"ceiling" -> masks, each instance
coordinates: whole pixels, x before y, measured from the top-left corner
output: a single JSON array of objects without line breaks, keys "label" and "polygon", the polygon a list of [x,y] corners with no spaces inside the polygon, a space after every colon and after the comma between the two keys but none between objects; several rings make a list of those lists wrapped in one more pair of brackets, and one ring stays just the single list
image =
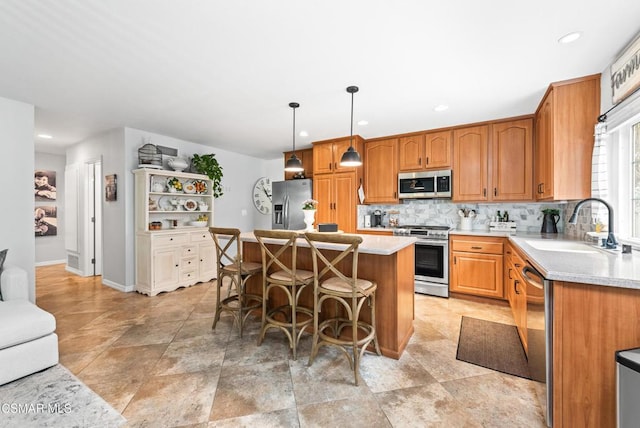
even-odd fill
[{"label": "ceiling", "polygon": [[[309,146],[310,142],[349,135],[351,99],[345,87],[356,84],[361,89],[354,97],[354,121],[367,120],[367,125],[354,124],[354,133],[368,138],[533,113],[550,82],[602,72],[639,30],[640,2],[633,0],[540,0],[533,2],[506,0],[454,0],[444,1],[402,0],[327,0],[323,1],[195,0],[166,1],[150,0],[0,0],[0,96],[36,105],[36,111],[35,150],[55,153],[87,137],[115,127],[131,127],[265,159],[277,158],[292,146],[292,113],[288,102],[297,101],[296,130],[308,132],[308,137],[296,136],[297,147]],[[582,31],[582,37],[572,44],[560,45],[556,40],[572,31]],[[441,103],[450,106],[445,112],[433,111]],[[49,133],[54,139],[44,141],[36,134]]]}]

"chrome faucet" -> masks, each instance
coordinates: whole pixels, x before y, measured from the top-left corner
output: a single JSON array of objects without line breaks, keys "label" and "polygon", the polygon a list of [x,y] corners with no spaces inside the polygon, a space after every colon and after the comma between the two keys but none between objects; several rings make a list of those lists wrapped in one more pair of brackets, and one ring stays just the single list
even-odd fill
[{"label": "chrome faucet", "polygon": [[597,198],[587,198],[578,202],[568,222],[572,224],[577,224],[577,215],[581,208],[584,203],[592,201],[596,201],[600,202],[605,205],[608,211],[608,235],[604,245],[605,248],[610,249],[615,249],[618,244],[614,235],[613,229],[614,219],[613,209],[608,203],[601,199]]}]

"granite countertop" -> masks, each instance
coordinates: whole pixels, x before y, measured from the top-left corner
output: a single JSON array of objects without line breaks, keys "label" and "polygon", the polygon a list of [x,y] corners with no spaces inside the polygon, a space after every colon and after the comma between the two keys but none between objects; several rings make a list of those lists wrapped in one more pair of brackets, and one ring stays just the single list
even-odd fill
[{"label": "granite countertop", "polygon": [[[636,251],[630,254],[621,254],[620,247],[615,252],[597,248],[583,241],[561,234],[548,234],[528,232],[494,232],[475,230],[471,231],[453,230],[450,235],[506,237],[521,251],[529,263],[541,273],[546,279],[551,280],[563,281],[628,288],[640,289],[640,252]],[[577,251],[560,251],[536,248],[543,245],[549,240],[584,245],[584,251],[578,252],[580,247],[576,247]]]},{"label": "granite countertop", "polygon": [[[413,244],[418,240],[414,237],[396,236],[372,235],[362,234],[363,242],[359,245],[359,252],[364,254],[391,255]],[[318,243],[318,248],[333,250],[341,250],[345,246],[337,244]],[[241,241],[257,242],[253,232],[244,232],[240,234]],[[307,241],[301,238],[298,242],[299,247],[308,247]]]}]

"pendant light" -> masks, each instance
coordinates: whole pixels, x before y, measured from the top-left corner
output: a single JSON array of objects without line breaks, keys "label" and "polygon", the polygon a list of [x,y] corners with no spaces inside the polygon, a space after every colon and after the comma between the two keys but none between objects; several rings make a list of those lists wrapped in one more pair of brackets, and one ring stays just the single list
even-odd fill
[{"label": "pendant light", "polygon": [[350,167],[356,167],[362,165],[362,161],[360,156],[353,146],[353,105],[354,93],[358,92],[359,88],[356,86],[350,86],[346,88],[347,92],[351,94],[351,122],[350,141],[350,145],[348,149],[342,156],[340,163],[341,166]]},{"label": "pendant light", "polygon": [[299,107],[299,103],[292,102],[288,104],[293,110],[293,152],[291,156],[287,161],[285,167],[285,171],[292,172],[298,172],[305,171],[300,160],[295,153],[295,136],[296,132],[295,125],[295,109]]}]

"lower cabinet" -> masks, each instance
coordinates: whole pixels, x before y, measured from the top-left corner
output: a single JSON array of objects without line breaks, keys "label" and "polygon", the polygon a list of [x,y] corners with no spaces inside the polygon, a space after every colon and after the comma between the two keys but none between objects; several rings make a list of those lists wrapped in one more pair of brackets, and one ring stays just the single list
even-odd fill
[{"label": "lower cabinet", "polygon": [[208,281],[216,277],[215,248],[211,236],[207,230],[183,232],[174,231],[168,232],[140,232],[136,237],[136,281],[135,288],[138,292],[152,296],[161,292],[172,291],[178,288],[193,285],[199,282]]},{"label": "lower cabinet", "polygon": [[527,287],[521,272],[524,265],[524,261],[520,255],[511,245],[507,243],[505,249],[504,265],[505,269],[504,279],[505,295],[509,302],[515,322],[524,349],[528,354],[527,339],[527,326],[526,322],[527,300]]},{"label": "lower cabinet", "polygon": [[455,235],[450,238],[450,291],[455,292],[502,299],[504,298],[503,283],[503,249],[504,243],[503,238]]}]

